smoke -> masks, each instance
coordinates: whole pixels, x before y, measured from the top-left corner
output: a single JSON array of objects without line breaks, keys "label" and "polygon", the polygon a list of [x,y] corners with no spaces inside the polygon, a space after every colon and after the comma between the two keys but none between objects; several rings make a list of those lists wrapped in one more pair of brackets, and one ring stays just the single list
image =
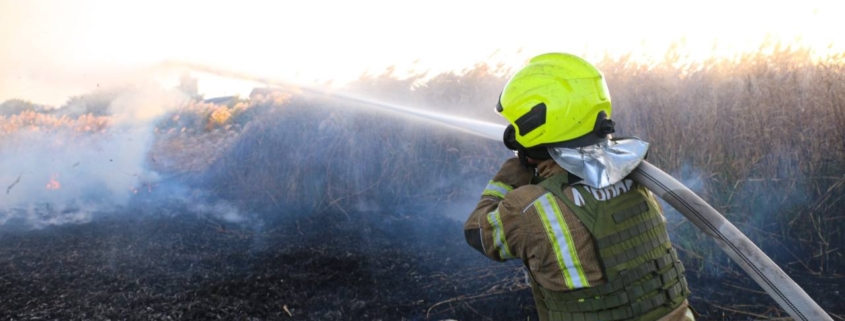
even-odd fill
[{"label": "smoke", "polygon": [[126,205],[134,194],[156,184],[162,177],[148,166],[148,153],[154,140],[155,123],[161,117],[184,103],[188,99],[182,93],[149,85],[137,85],[117,96],[108,106],[110,125],[98,130],[84,127],[83,120],[78,121],[75,126],[65,126],[66,117],[38,122],[41,115],[36,115],[30,127],[23,123],[23,129],[7,133],[3,138],[0,153],[0,183],[5,184],[5,193],[0,196],[0,224],[15,223],[37,228],[66,223],[81,223],[89,221],[98,213],[110,211]]},{"label": "smoke", "polygon": [[[461,221],[472,209],[482,187],[506,153],[486,155],[494,143],[462,131],[499,130],[496,125],[475,128],[486,124],[442,114],[413,110],[416,117],[398,117],[411,109],[369,100],[357,96],[317,90],[293,92],[299,98],[293,103],[286,103],[291,91],[267,91],[270,96],[281,93],[280,99],[256,99],[243,106],[210,105],[198,102],[189,91],[166,90],[154,85],[139,85],[100,91],[74,98],[58,110],[16,115],[20,118],[36,118],[27,125],[18,126],[0,141],[0,183],[8,185],[0,209],[0,225],[41,228],[53,225],[88,222],[97,217],[137,211],[145,215],[176,215],[187,213],[215,218],[231,223],[261,225],[255,213],[273,215],[306,214],[334,211],[357,213],[420,213],[418,203],[441,216]],[[89,126],[89,112],[108,120],[101,128]],[[397,111],[386,115],[368,106]],[[65,115],[51,122],[38,118]],[[429,173],[424,176],[408,176],[414,173]],[[450,125],[432,125],[445,120]],[[480,162],[474,159],[480,156],[488,159]]]},{"label": "smoke", "polygon": [[[689,189],[698,195],[701,195],[707,188],[706,182],[704,179],[707,175],[705,171],[688,163],[683,163],[680,168],[670,173],[670,175],[676,179]],[[686,220],[684,216],[661,198],[658,199],[664,210],[664,214],[670,226]]]}]

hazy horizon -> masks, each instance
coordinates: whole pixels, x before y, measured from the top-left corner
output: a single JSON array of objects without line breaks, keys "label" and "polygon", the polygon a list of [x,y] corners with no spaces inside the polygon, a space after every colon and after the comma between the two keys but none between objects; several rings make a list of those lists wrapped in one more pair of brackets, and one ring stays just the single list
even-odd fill
[{"label": "hazy horizon", "polygon": [[[70,96],[141,79],[171,84],[177,76],[153,67],[167,61],[184,61],[304,83],[344,84],[366,73],[377,74],[394,65],[398,76],[410,71],[436,73],[467,69],[480,62],[517,66],[533,55],[550,51],[568,51],[595,59],[604,55],[629,55],[636,60],[660,59],[672,45],[682,45],[681,52],[693,61],[756,50],[762,43],[776,41],[809,47],[817,54],[845,51],[845,44],[837,32],[845,29],[845,23],[838,18],[845,4],[829,1],[809,1],[787,4],[757,1],[737,2],[678,3],[673,1],[617,2],[598,4],[571,4],[547,1],[524,2],[517,5],[476,1],[456,2],[397,3],[376,1],[341,2],[317,1],[292,5],[273,2],[247,1],[236,4],[189,1],[132,3],[101,1],[0,1],[0,38],[5,48],[0,53],[0,102],[14,97],[59,107]],[[200,92],[213,96],[223,93],[227,85],[207,82]]]}]

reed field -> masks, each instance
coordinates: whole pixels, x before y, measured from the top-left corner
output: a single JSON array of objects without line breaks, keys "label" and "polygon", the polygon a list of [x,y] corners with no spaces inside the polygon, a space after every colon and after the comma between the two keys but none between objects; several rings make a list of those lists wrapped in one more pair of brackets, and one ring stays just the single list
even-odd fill
[{"label": "reed field", "polygon": [[[676,51],[669,51],[662,61],[647,65],[624,57],[608,57],[595,63],[606,77],[614,107],[617,136],[637,136],[651,144],[648,160],[688,186],[736,225],[790,274],[841,284],[845,273],[845,54],[815,58],[808,49],[768,43],[755,53],[688,64]],[[367,224],[431,224],[432,220],[455,220],[454,233],[436,232],[442,240],[461,239],[459,224],[470,212],[486,183],[512,153],[499,142],[482,139],[454,129],[378,109],[361,102],[285,88],[257,89],[251,97],[236,97],[218,104],[195,97],[156,120],[144,164],[163,178],[147,187],[150,194],[159,186],[176,183],[202,190],[263,222],[296,222],[296,234],[307,235],[302,226],[337,228],[347,234],[351,225],[371,231]],[[493,110],[501,89],[514,70],[498,65],[480,64],[459,72],[398,78],[391,69],[380,75],[365,75],[344,90],[360,97],[445,114],[503,123]],[[14,138],[23,133],[60,133],[70,138],[55,149],[74,145],[74,136],[107,137],[114,131],[107,106],[122,90],[100,91],[72,98],[64,108],[53,108],[13,99],[0,105],[0,148],[10,151],[26,148]],[[737,277],[743,274],[709,239],[665,204],[671,237],[689,271],[702,278]],[[429,311],[446,308],[473,316],[456,298],[481,298],[488,293],[452,293],[426,305]],[[838,314],[845,314],[845,305],[826,299],[821,306]],[[733,313],[744,308],[701,308],[706,313]],[[776,317],[780,314],[756,306],[754,314],[733,314]],[[706,292],[692,301],[701,305],[719,294]],[[510,290],[530,305],[524,285]]]}]

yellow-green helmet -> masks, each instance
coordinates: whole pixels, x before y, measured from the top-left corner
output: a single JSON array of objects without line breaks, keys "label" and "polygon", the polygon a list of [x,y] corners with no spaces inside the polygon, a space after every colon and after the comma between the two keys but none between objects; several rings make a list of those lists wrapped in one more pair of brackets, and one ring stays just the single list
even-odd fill
[{"label": "yellow-green helmet", "polygon": [[580,147],[594,144],[606,138],[608,133],[613,133],[613,123],[608,119],[613,111],[606,83],[601,72],[590,63],[579,57],[564,53],[547,53],[533,58],[507,82],[500,97],[497,110],[516,129],[511,132],[518,144],[525,148],[542,146],[547,147]]}]

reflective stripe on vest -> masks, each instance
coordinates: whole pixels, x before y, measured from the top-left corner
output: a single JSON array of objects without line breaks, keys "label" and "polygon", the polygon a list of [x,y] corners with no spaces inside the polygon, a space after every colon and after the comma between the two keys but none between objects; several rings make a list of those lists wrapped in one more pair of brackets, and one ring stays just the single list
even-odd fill
[{"label": "reflective stripe on vest", "polygon": [[487,217],[488,221],[493,229],[492,234],[494,241],[494,245],[498,250],[499,255],[502,260],[507,260],[516,258],[510,250],[506,240],[505,235],[504,229],[498,209],[495,210],[495,211],[488,213]]},{"label": "reflective stripe on vest", "polygon": [[504,183],[491,180],[485,188],[485,189],[482,193],[483,196],[492,196],[504,199],[505,195],[514,189],[512,187]]},{"label": "reflective stripe on vest", "polygon": [[550,193],[545,193],[532,204],[539,214],[556,256],[556,259],[561,270],[566,286],[571,289],[585,288],[590,286],[588,282],[582,266],[577,254],[577,249],[573,241],[570,231],[556,202],[554,196]]}]

